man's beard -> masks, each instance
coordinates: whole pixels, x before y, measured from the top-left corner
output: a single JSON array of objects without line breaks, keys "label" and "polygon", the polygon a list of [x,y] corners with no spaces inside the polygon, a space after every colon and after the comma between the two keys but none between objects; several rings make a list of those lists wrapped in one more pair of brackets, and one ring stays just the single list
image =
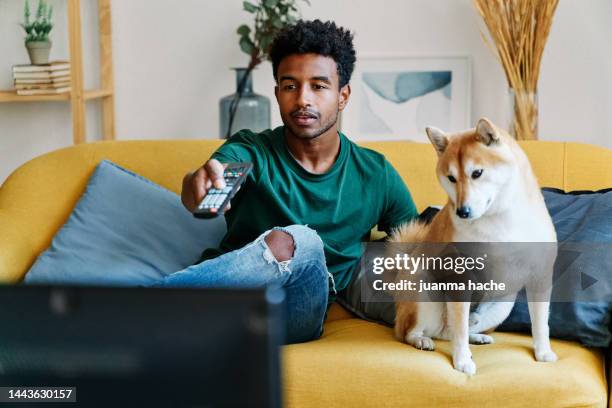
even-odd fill
[{"label": "man's beard", "polygon": [[306,133],[302,130],[298,128],[297,129],[293,128],[291,122],[286,120],[283,117],[282,119],[285,126],[296,138],[306,140],[311,140],[315,139],[319,137],[330,129],[337,124],[338,112],[332,117],[318,129],[315,130],[314,133]]}]

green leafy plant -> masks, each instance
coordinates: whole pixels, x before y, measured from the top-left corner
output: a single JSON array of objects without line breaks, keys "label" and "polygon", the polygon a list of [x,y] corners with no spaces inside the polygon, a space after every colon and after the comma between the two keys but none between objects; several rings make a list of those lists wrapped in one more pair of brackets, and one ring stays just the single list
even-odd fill
[{"label": "green leafy plant", "polygon": [[53,12],[53,7],[49,5],[45,0],[39,0],[35,17],[32,21],[31,18],[29,0],[25,0],[24,9],[24,23],[20,24],[26,34],[25,42],[42,41],[49,41],[49,35],[53,27],[51,20]]},{"label": "green leafy plant", "polygon": [[269,60],[269,51],[273,41],[278,32],[287,26],[295,23],[300,16],[299,10],[297,4],[300,1],[310,5],[310,0],[258,0],[256,3],[248,1],[243,1],[243,9],[249,13],[254,14],[255,19],[253,29],[246,24],[239,26],[236,32],[240,36],[239,41],[240,49],[250,57],[246,72],[239,85],[236,96],[230,106],[230,113],[227,137],[231,135],[231,129],[238,105],[248,78],[255,67],[265,60]]},{"label": "green leafy plant", "polygon": [[[250,56],[249,67],[254,67],[263,61],[269,58],[269,53],[270,47],[274,38],[278,32],[288,25],[294,24],[299,17],[299,10],[297,6],[298,0],[260,0],[255,4],[245,0],[243,3],[243,9],[248,12],[254,14],[255,18],[253,31],[248,25],[244,24],[237,29],[237,33],[240,37],[239,42],[240,47],[243,52]],[[309,5],[309,0],[301,0]]]}]

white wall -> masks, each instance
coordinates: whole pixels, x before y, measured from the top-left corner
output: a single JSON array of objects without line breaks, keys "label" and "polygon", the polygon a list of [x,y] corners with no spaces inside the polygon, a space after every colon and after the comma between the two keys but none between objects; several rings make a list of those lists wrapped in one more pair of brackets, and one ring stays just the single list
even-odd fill
[{"label": "white wall", "polygon": [[[179,138],[216,138],[218,133],[218,99],[234,90],[232,66],[246,65],[247,57],[239,51],[235,29],[242,23],[250,23],[250,15],[241,10],[242,0],[114,0],[112,6],[116,103],[116,126],[118,139]],[[480,37],[481,22],[469,0],[311,0],[312,7],[303,6],[304,18],[332,19],[356,32],[355,42],[358,54],[436,55],[465,54],[472,56],[472,122],[485,115],[496,121],[503,121],[507,110],[506,83],[500,66]],[[539,94],[540,104],[540,138],[548,140],[572,140],[592,143],[612,148],[612,54],[608,43],[612,36],[612,0],[561,0],[543,60]],[[20,164],[44,152],[69,145],[72,141],[70,110],[65,102],[27,104],[0,103],[0,182]],[[0,90],[11,86],[11,65],[28,61],[19,26],[23,4],[20,0],[0,0]],[[84,24],[85,81],[87,88],[98,85],[96,0],[82,0]],[[68,57],[65,1],[51,0],[56,9],[56,26],[52,58]],[[270,65],[266,63],[254,73],[255,90],[273,99],[273,82]],[[99,116],[95,101],[88,109],[89,141],[99,138]],[[280,124],[279,114],[273,108],[272,125]]]}]

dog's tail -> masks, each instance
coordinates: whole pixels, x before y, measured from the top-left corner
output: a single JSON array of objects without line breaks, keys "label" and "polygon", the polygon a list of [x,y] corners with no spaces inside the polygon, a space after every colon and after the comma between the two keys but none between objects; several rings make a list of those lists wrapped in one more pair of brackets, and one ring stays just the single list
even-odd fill
[{"label": "dog's tail", "polygon": [[[395,337],[400,341],[406,341],[406,334],[413,328],[416,323],[417,317],[418,303],[411,301],[402,301],[396,298],[396,315],[394,329]],[[424,242],[430,225],[417,221],[412,222],[404,224],[393,230],[387,240],[388,242],[397,243],[417,243]],[[396,279],[401,278],[401,273],[397,275]],[[394,252],[389,247],[390,253]]]},{"label": "dog's tail", "polygon": [[413,243],[424,242],[426,236],[430,226],[426,224],[419,221],[412,221],[412,222],[400,225],[400,226],[393,230],[387,241],[389,242],[404,243]]}]

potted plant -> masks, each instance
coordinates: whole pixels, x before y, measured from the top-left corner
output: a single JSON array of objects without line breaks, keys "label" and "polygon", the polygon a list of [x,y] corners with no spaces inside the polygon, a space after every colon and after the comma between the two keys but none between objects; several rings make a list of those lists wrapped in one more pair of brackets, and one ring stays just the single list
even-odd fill
[{"label": "potted plant", "polygon": [[[221,137],[229,137],[233,131],[243,128],[249,128],[255,131],[265,130],[270,127],[270,101],[264,96],[255,94],[252,89],[251,71],[258,65],[269,58],[269,51],[273,40],[279,31],[287,26],[295,23],[299,17],[299,11],[297,4],[300,0],[258,0],[255,4],[248,1],[243,1],[243,9],[254,16],[254,26],[252,30],[246,23],[237,28],[240,49],[250,57],[248,66],[244,68],[235,68],[237,89],[235,93],[222,98],[220,102],[220,119]],[[301,0],[309,4],[309,0]]]},{"label": "potted plant", "polygon": [[21,25],[26,33],[25,44],[32,64],[35,65],[48,63],[50,50],[52,43],[48,37],[53,27],[51,20],[53,11],[53,7],[48,5],[46,0],[39,0],[36,13],[35,19],[31,19],[29,0],[25,0],[24,11],[24,21]]}]

